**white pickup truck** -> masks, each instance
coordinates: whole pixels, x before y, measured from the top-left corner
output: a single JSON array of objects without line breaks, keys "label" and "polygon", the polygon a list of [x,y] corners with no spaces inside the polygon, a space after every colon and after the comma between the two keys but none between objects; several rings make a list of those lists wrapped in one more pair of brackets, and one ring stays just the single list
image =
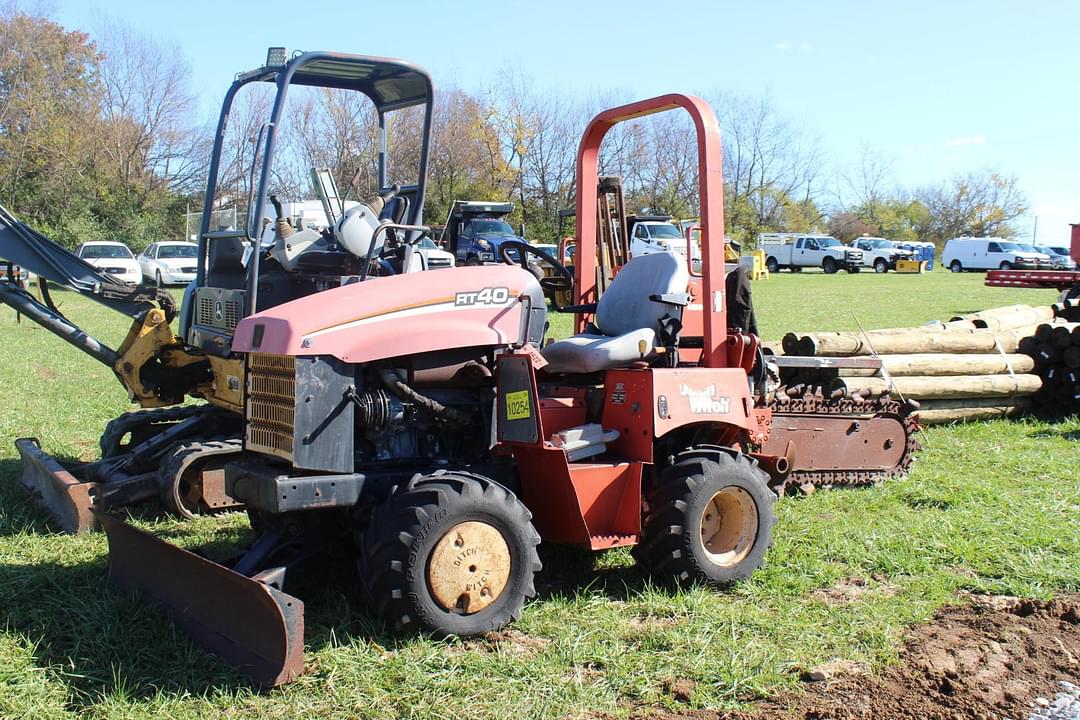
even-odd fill
[{"label": "white pickup truck", "polygon": [[796,233],[763,233],[758,236],[758,248],[764,251],[767,271],[774,273],[786,268],[796,272],[805,267],[821,267],[825,273],[831,274],[843,269],[850,273],[859,272],[863,261],[862,251],[848,247],[832,236],[818,234]]},{"label": "white pickup truck", "polygon": [[862,264],[866,267],[871,267],[878,273],[884,273],[896,269],[896,261],[901,260],[911,260],[914,256],[912,251],[897,248],[894,243],[883,238],[863,236],[853,241],[851,246],[861,250],[863,259]]}]

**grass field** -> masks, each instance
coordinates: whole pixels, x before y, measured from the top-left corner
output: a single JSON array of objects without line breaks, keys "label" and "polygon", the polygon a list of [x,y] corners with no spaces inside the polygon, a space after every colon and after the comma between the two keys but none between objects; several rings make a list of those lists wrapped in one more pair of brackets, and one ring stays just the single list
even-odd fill
[{"label": "grass field", "polygon": [[[94,459],[98,437],[106,421],[129,407],[112,373],[30,323],[17,324],[8,311],[0,313],[0,379],[5,407],[0,429],[0,718],[286,718],[290,717],[529,718],[588,717],[589,712],[629,713],[637,706],[677,707],[671,687],[691,688],[689,707],[721,707],[751,700],[797,683],[797,669],[838,657],[888,663],[904,626],[921,620],[965,590],[1045,597],[1080,585],[1080,422],[1005,421],[928,429],[911,476],[874,488],[820,493],[779,503],[774,545],[764,570],[725,593],[699,588],[677,592],[653,586],[637,572],[627,553],[615,551],[590,559],[570,550],[548,549],[538,598],[528,604],[520,622],[490,639],[438,641],[394,635],[364,611],[347,557],[318,590],[306,596],[308,673],[292,686],[260,694],[224,663],[194,646],[159,613],[105,582],[107,547],[102,534],[74,537],[57,534],[16,485],[18,466],[13,439],[32,434],[55,455]],[[782,274],[754,285],[759,322],[767,340],[793,330],[855,329],[857,319],[867,328],[915,324],[1000,304],[1052,302],[1054,292],[984,288],[981,276],[938,273],[925,276]],[[134,522],[183,545],[238,543],[250,536],[241,514],[182,523],[148,506],[135,511]],[[126,328],[122,319],[70,294],[60,294],[65,312],[114,347]],[[865,592],[838,602],[814,592],[850,580],[865,582]],[[561,318],[554,330],[564,333],[569,325]]]}]

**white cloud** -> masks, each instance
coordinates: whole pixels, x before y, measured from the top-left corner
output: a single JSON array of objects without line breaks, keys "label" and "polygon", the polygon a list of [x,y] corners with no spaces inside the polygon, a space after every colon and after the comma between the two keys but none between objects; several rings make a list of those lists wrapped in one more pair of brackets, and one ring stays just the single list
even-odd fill
[{"label": "white cloud", "polygon": [[787,51],[791,49],[791,44],[787,42],[781,42],[774,45],[775,49],[782,51]]},{"label": "white cloud", "polygon": [[955,147],[973,145],[983,145],[987,141],[986,136],[981,133],[977,133],[973,135],[957,137],[946,141],[945,144],[946,147]]},{"label": "white cloud", "polygon": [[810,43],[805,42],[800,44],[799,50],[805,52],[809,52],[813,50],[814,46]]}]

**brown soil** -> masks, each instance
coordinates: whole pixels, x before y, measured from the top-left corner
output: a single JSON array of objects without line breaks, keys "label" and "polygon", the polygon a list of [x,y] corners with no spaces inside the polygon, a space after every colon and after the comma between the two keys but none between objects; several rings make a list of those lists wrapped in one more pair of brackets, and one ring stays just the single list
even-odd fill
[{"label": "brown soil", "polygon": [[[930,622],[909,629],[897,664],[884,668],[879,675],[841,674],[829,682],[804,682],[801,691],[786,693],[759,703],[746,713],[718,713],[711,711],[672,712],[641,707],[630,716],[639,720],[761,720],[777,718],[812,720],[898,719],[955,720],[996,720],[1002,718],[1022,720],[1032,714],[1036,697],[1053,698],[1062,679],[1076,682],[1080,674],[1080,595],[1068,595],[1051,602],[1005,598],[972,597],[970,604],[942,608]],[[685,693],[671,692],[677,701]]]}]

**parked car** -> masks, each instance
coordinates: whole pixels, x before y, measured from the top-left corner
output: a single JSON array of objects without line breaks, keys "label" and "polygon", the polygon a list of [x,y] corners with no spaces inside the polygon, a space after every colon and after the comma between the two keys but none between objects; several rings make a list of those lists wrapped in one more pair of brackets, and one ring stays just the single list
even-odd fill
[{"label": "parked car", "polygon": [[124,243],[113,241],[91,241],[79,245],[76,249],[76,255],[93,266],[114,277],[119,281],[131,284],[139,284],[142,280],[142,271],[131,250]]},{"label": "parked car", "polygon": [[7,260],[0,258],[0,277],[13,279],[16,283],[23,287],[29,282],[30,278],[29,272],[23,268]]},{"label": "parked car", "polygon": [[455,266],[455,259],[453,254],[441,249],[430,237],[424,237],[419,243],[417,247],[417,251],[421,257],[424,270],[431,270],[447,268],[451,268]]},{"label": "parked car", "polygon": [[152,244],[142,253],[137,258],[143,277],[160,287],[171,284],[181,284],[186,285],[195,280],[198,245],[190,242],[166,241]]},{"label": "parked car", "polygon": [[1051,260],[1049,256],[1027,248],[1023,244],[1001,238],[984,238],[961,237],[951,239],[946,243],[942,256],[942,263],[953,273],[972,270],[1011,269],[1051,269]]},{"label": "parked car", "polygon": [[1035,245],[1035,250],[1049,256],[1053,270],[1077,270],[1077,262],[1070,256],[1069,247],[1055,246]]}]

